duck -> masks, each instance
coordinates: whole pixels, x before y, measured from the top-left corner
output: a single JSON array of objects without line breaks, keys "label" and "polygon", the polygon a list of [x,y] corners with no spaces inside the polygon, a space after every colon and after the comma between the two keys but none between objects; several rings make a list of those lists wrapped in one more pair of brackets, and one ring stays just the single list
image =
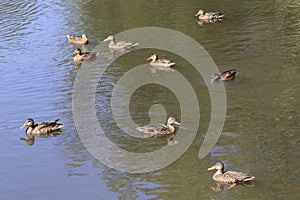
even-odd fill
[{"label": "duck", "polygon": [[81,45],[88,44],[88,39],[86,35],[86,34],[83,33],[82,36],[67,35],[68,41],[73,44]]},{"label": "duck", "polygon": [[220,19],[224,17],[225,16],[221,13],[217,12],[203,12],[205,11],[200,9],[195,16],[198,16],[198,19],[201,20],[211,20],[215,19],[222,20]]},{"label": "duck", "polygon": [[215,19],[198,19],[197,22],[200,26],[202,26],[207,23],[214,23],[222,21],[221,19],[217,19],[213,18]]},{"label": "duck", "polygon": [[76,48],[73,53],[73,60],[75,63],[79,63],[89,59],[95,56],[99,55],[99,53],[89,52],[82,52],[80,48]]},{"label": "duck", "polygon": [[140,44],[139,43],[135,43],[127,41],[121,41],[115,42],[115,37],[113,35],[109,35],[104,41],[104,42],[106,41],[110,41],[109,46],[107,46],[111,49],[118,50],[130,50],[136,46]]},{"label": "duck", "polygon": [[178,126],[182,125],[178,122],[176,120],[174,117],[169,117],[166,125],[162,124],[151,124],[143,126],[137,127],[137,130],[143,133],[145,137],[150,138],[156,138],[167,137],[167,141],[169,145],[176,144],[179,142],[177,141],[172,141],[172,140],[174,137],[175,127],[173,126]]},{"label": "duck", "polygon": [[55,131],[60,131],[60,129],[65,125],[62,123],[58,123],[59,119],[57,119],[54,121],[46,122],[42,122],[38,124],[35,124],[33,119],[32,118],[28,118],[20,128],[21,129],[28,127],[26,130],[26,134],[29,135],[35,135],[46,134]]},{"label": "duck", "polygon": [[219,162],[214,164],[207,170],[217,170],[217,172],[212,177],[214,181],[229,184],[233,184],[246,182],[255,179],[255,177],[246,173],[235,171],[225,171],[224,168],[224,164],[221,162]]},{"label": "duck", "polygon": [[238,75],[238,72],[234,69],[229,69],[231,70],[227,70],[220,73],[216,73],[212,75],[211,82],[225,81],[234,79],[237,73]]},{"label": "duck", "polygon": [[170,60],[166,59],[162,58],[164,59],[159,59],[157,54],[153,54],[146,60],[151,60],[149,64],[151,65],[149,66],[158,67],[167,68],[171,71],[173,70],[170,67],[176,64]]}]

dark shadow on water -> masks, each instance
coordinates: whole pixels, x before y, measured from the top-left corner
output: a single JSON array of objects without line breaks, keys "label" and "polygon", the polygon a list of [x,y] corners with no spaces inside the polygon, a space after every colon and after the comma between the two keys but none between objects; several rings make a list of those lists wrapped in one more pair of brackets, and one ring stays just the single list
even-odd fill
[{"label": "dark shadow on water", "polygon": [[30,146],[33,145],[34,145],[35,141],[35,137],[47,138],[48,137],[55,137],[55,136],[63,134],[63,133],[60,129],[59,131],[55,131],[47,133],[41,134],[26,134],[27,138],[25,138],[21,137],[20,140],[25,142],[26,144]]}]

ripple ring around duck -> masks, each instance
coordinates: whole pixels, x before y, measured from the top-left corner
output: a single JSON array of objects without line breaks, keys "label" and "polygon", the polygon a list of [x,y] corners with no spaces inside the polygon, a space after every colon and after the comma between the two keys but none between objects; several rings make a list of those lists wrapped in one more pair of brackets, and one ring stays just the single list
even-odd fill
[{"label": "ripple ring around duck", "polygon": [[[96,112],[95,105],[96,90],[98,85],[99,80],[103,79],[103,74],[112,63],[121,56],[126,56],[126,52],[120,53],[110,57],[103,53],[104,49],[107,49],[107,43],[102,42],[92,51],[100,53],[96,60],[88,63],[84,63],[78,71],[74,85],[72,100],[73,105],[72,110],[76,128],[81,140],[89,152],[102,163],[114,169],[131,173],[142,173],[149,172],[161,169],[175,162],[189,148],[196,136],[200,122],[200,113],[199,102],[196,94],[188,78],[184,76],[176,70],[169,76],[164,76],[160,73],[154,74],[149,74],[149,64],[143,64],[132,68],[121,76],[115,85],[112,94],[110,107],[116,124],[123,132],[133,137],[141,138],[140,134],[136,129],[137,125],[131,118],[129,110],[130,98],[137,89],[147,84],[157,84],[170,90],[176,97],[180,105],[180,118],[176,119],[187,129],[178,129],[175,139],[181,141],[175,145],[167,145],[157,150],[150,152],[130,152],[118,146],[109,139],[103,129],[106,124],[101,124],[98,119]],[[140,43],[135,49],[155,49],[164,50],[177,55],[189,62],[202,77],[206,84],[209,85],[211,75],[218,72],[217,66],[207,52],[197,41],[182,33],[170,29],[154,27],[145,27],[128,30],[115,35],[118,40],[126,40]],[[209,126],[199,151],[199,158],[203,158],[209,153],[216,143],[222,132],[226,114],[226,95],[223,83],[221,83],[216,87],[207,86],[210,97],[211,105],[211,116]],[[155,109],[160,109],[165,120],[169,115],[162,105],[154,105]],[[89,120],[80,120],[83,118]]]}]

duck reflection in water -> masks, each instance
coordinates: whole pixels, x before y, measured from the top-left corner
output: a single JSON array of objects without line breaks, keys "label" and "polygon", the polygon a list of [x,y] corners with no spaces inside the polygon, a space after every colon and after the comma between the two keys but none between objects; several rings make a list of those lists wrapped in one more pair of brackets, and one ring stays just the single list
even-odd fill
[{"label": "duck reflection in water", "polygon": [[256,185],[252,182],[239,183],[238,185],[237,184],[233,184],[225,183],[216,182],[216,186],[210,186],[209,188],[215,192],[220,192],[232,189],[233,187],[238,186],[242,186],[246,187],[251,188],[255,186]]},{"label": "duck reflection in water", "polygon": [[60,130],[56,131],[53,131],[49,133],[46,133],[38,135],[26,134],[27,138],[21,137],[20,140],[25,142],[26,144],[30,146],[34,144],[35,142],[35,137],[45,138],[50,137],[52,137],[62,134],[62,131]]}]

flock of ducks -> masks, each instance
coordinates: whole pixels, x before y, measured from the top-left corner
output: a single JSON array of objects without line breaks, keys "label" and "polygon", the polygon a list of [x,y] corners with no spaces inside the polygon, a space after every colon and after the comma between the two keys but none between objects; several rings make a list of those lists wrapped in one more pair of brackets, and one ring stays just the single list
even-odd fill
[{"label": "flock of ducks", "polygon": [[[173,145],[178,143],[178,141],[173,141],[175,134],[175,127],[179,127],[182,125],[173,117],[169,117],[166,124],[153,124],[137,127],[137,130],[141,132],[146,138],[155,138],[166,137],[168,145]],[[230,188],[233,187],[236,183],[246,182],[254,179],[254,177],[246,173],[234,171],[225,171],[223,162],[218,162],[207,170],[218,170],[213,176],[213,180],[222,183],[231,184]],[[43,122],[36,125],[32,118],[28,118],[20,128],[21,129],[27,127],[26,132],[27,136],[38,136],[61,130],[60,129],[65,125],[57,120],[49,122]],[[157,54],[153,54],[146,60],[150,61],[149,65],[156,68],[156,69],[168,71],[175,71],[171,67],[176,63],[172,61],[164,58],[160,59]],[[108,45],[109,49],[118,50],[132,50],[136,46],[140,44],[138,43],[123,41],[116,42],[114,35],[109,35],[103,42],[110,41]],[[223,14],[216,12],[204,12],[203,10],[199,10],[196,14],[200,22],[216,22],[221,20],[224,16]],[[211,79],[211,82],[225,81],[234,79],[236,74],[238,73],[234,68],[223,72],[214,74]],[[82,52],[80,48],[76,48],[73,53],[73,61],[76,63],[81,63],[93,57],[98,55],[98,53],[90,52]],[[85,33],[80,36],[68,35],[67,36],[69,43],[77,45],[86,45],[89,41]]]}]

